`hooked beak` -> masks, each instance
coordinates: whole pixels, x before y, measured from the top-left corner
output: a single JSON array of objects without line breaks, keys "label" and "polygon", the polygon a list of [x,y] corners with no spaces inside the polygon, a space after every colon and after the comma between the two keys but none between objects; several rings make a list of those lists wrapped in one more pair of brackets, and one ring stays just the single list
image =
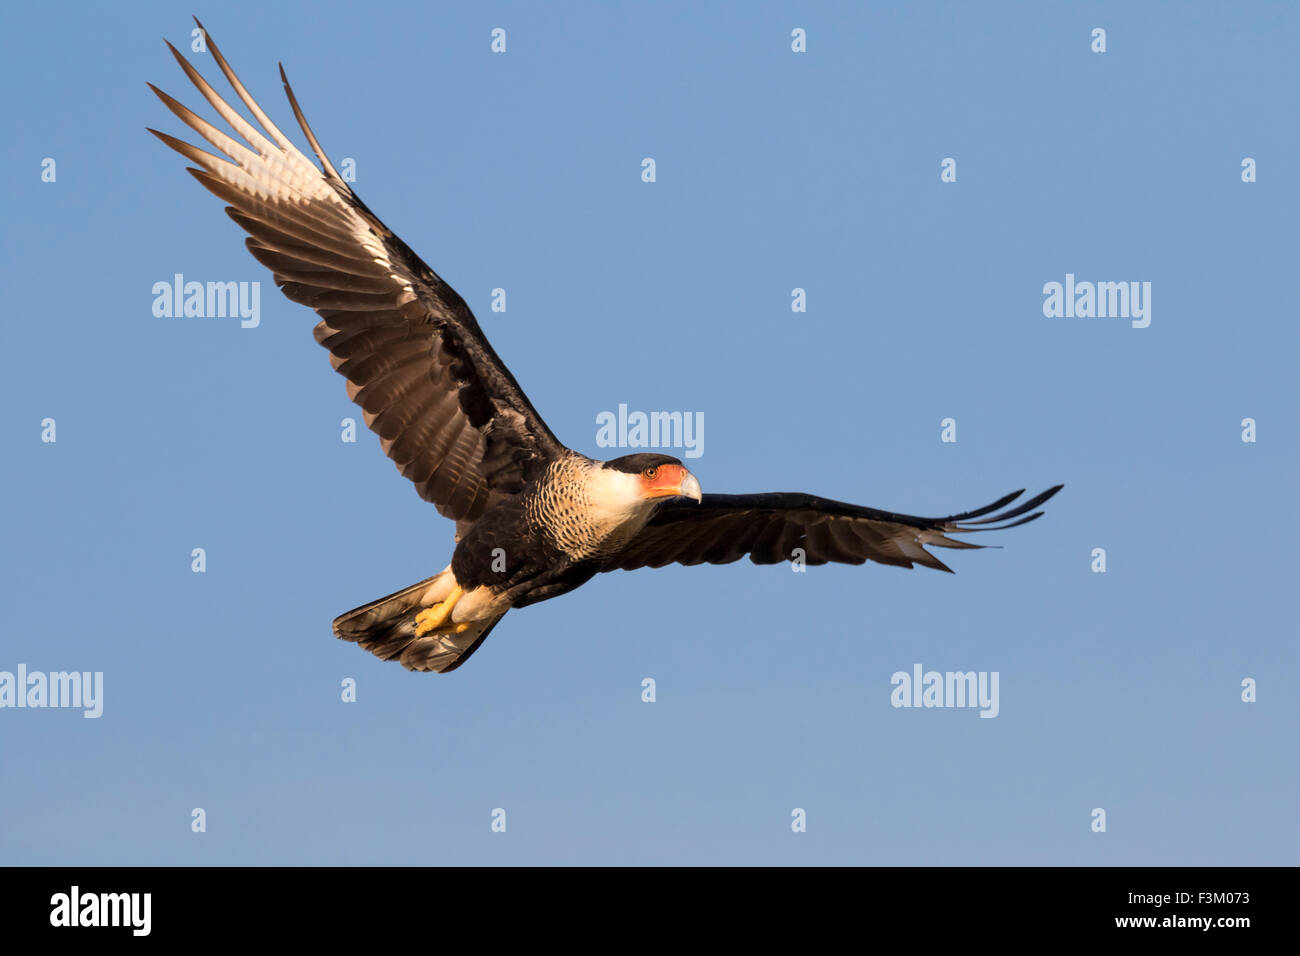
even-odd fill
[{"label": "hooked beak", "polygon": [[678,487],[678,494],[684,497],[690,498],[698,503],[702,501],[702,492],[700,484],[694,475],[686,471],[684,476]]}]

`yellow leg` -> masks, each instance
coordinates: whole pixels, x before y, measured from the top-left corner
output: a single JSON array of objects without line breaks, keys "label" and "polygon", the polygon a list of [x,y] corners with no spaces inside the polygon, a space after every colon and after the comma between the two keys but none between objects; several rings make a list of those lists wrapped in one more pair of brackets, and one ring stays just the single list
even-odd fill
[{"label": "yellow leg", "polygon": [[416,637],[422,636],[444,625],[451,614],[456,604],[464,592],[460,585],[455,585],[445,600],[422,611],[416,617]]}]

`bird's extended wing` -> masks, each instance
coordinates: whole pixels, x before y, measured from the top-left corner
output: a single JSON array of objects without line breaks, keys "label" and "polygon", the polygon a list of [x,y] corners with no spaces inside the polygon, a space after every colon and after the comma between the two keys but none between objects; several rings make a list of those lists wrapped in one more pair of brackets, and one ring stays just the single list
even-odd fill
[{"label": "bird's extended wing", "polygon": [[349,397],[362,407],[366,424],[379,435],[384,452],[442,514],[457,520],[474,520],[496,495],[517,492],[540,465],[563,450],[485,338],[466,302],[365,206],[331,164],[308,126],[281,67],[281,77],[294,113],[323,170],[298,150],[257,105],[208,35],[206,45],[237,96],[261,126],[259,130],[231,107],[172,45],[167,44],[191,81],[242,143],[149,84],[165,105],[223,156],[214,155],[156,130],[149,132],[199,166],[188,170],[210,191],[230,204],[226,212],[251,235],[245,242],[251,253],[270,270],[286,297],[315,309],[323,320],[314,328],[316,340],[330,350],[333,367],[346,377]]},{"label": "bird's extended wing", "polygon": [[926,518],[888,512],[797,493],[738,495],[705,494],[701,502],[667,502],[621,552],[608,558],[601,570],[660,567],[677,562],[685,565],[730,563],[748,554],[754,564],[772,564],[801,558],[809,566],[831,562],[861,564],[868,560],[910,568],[915,564],[950,572],[925,546],[970,549],[984,547],[947,536],[954,534],[1007,529],[1033,520],[1043,513],[1037,509],[1064,486],[1059,485],[1003,511],[1024,492],[1014,492],[983,508],[942,518]]}]

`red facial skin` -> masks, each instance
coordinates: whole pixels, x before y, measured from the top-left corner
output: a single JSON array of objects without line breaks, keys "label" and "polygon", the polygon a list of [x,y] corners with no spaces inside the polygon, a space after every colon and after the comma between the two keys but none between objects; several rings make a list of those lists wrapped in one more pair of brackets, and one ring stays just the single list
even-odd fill
[{"label": "red facial skin", "polygon": [[638,477],[641,484],[642,493],[645,498],[656,498],[677,496],[682,494],[681,484],[691,474],[684,466],[671,464],[664,464],[653,467],[654,474],[652,478],[643,471]]}]

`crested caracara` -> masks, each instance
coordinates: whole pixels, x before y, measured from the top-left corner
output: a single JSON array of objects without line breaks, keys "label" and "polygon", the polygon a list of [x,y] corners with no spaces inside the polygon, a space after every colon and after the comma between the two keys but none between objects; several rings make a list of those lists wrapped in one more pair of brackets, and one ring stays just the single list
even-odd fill
[{"label": "crested caracara", "polygon": [[156,130],[149,131],[196,165],[188,172],[228,205],[228,215],[249,234],[245,244],[288,298],[316,310],[321,320],[313,330],[386,453],[425,499],[456,524],[456,546],[447,568],[432,577],[342,615],[333,622],[336,635],[411,670],[447,672],[463,664],[507,611],[564,594],[605,570],[730,562],[747,555],[757,565],[801,559],[808,564],[874,562],[949,570],[927,547],[978,548],[951,535],[1008,528],[1034,520],[1059,485],[1017,504],[1018,491],[980,509],[940,518],[915,517],[799,494],[703,495],[699,482],[675,457],[647,452],[599,462],[568,448],[554,436],[490,345],[466,303],[359,199],[322,151],[281,69],[287,100],[320,166],[297,149],[254,101],[209,36],[207,49],[258,127],[244,119],[170,43],[171,53],[227,128],[215,126],[150,84],[165,105],[217,151],[216,155]]}]

